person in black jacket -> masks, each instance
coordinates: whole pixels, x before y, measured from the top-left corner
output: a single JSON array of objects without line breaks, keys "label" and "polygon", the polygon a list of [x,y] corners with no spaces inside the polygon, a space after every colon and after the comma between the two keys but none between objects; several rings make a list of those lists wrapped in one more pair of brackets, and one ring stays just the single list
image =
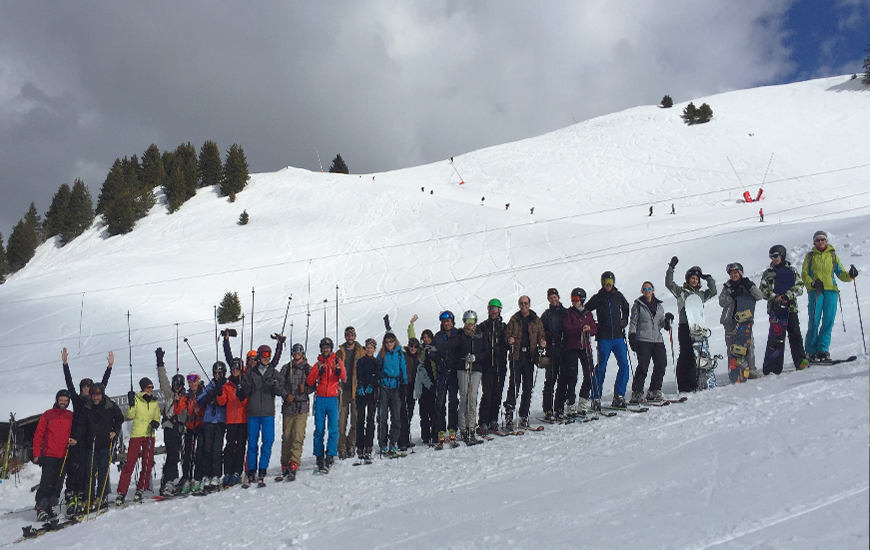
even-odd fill
[{"label": "person in black jacket", "polygon": [[[85,445],[78,445],[70,448],[66,466],[66,483],[65,498],[68,516],[84,512],[85,501],[83,492],[87,486],[86,452]],[[68,362],[68,354],[67,349],[63,348],[62,355],[63,370],[67,388],[70,394],[70,400],[73,410],[73,426],[77,425],[85,404],[90,401],[90,389],[94,384],[90,378],[84,378],[80,381],[78,393],[76,392]],[[105,388],[110,378],[114,361],[113,351],[109,351],[107,359],[108,363],[100,384]]]},{"label": "person in black jacket", "polygon": [[242,379],[238,399],[248,399],[247,482],[248,486],[255,481],[264,482],[270,459],[274,437],[275,397],[281,395],[280,376],[276,368],[279,363],[285,339],[282,335],[277,342],[274,358],[270,346],[260,345],[257,352],[258,364],[247,370]]},{"label": "person in black jacket", "polygon": [[372,458],[372,450],[375,426],[375,415],[377,407],[381,362],[375,355],[378,343],[372,338],[368,338],[365,343],[365,355],[356,360],[357,379],[356,392],[356,411],[357,415],[356,428],[356,451],[359,459],[370,462]]},{"label": "person in black jacket", "polygon": [[[562,374],[564,363],[564,320],[566,308],[562,306],[557,288],[550,288],[547,292],[549,307],[541,316],[547,344],[546,351],[550,360],[545,372],[542,409],[547,420],[551,420],[555,417],[553,407],[554,401],[554,390]],[[556,418],[563,418],[562,403],[555,413]]]},{"label": "person in black jacket", "polygon": [[101,383],[90,387],[90,400],[85,403],[77,425],[74,429],[75,440],[85,447],[87,454],[84,466],[88,477],[86,493],[91,504],[91,510],[108,507],[108,498],[111,488],[108,484],[108,472],[110,465],[110,450],[114,444],[116,436],[121,433],[124,416],[117,405],[109,397],[104,395],[104,388]]},{"label": "person in black jacket", "polygon": [[[438,364],[436,384],[436,420],[439,443],[443,443],[449,435],[451,442],[455,443],[459,404],[458,393],[457,371],[462,361],[460,356],[461,332],[454,326],[455,318],[450,310],[442,312],[439,316],[441,328],[434,336],[433,343],[426,352],[437,356]],[[446,423],[447,432],[445,432],[445,417]]]},{"label": "person in black jacket", "polygon": [[457,379],[460,397],[458,412],[459,412],[459,429],[467,445],[476,442],[475,431],[475,412],[477,408],[477,395],[483,371],[491,361],[491,353],[490,342],[477,326],[477,313],[470,310],[463,314],[463,329],[461,339],[461,355],[464,359],[464,368],[457,371]]},{"label": "person in black jacket", "polygon": [[629,323],[630,308],[626,298],[615,288],[615,274],[606,270],[601,276],[601,288],[586,304],[587,309],[595,311],[598,325],[596,336],[598,355],[598,364],[595,369],[592,397],[593,401],[592,406],[593,410],[600,410],[603,386],[607,363],[611,352],[615,355],[619,368],[615,385],[612,407],[622,408],[626,406],[625,395],[629,378],[629,369],[624,329]]},{"label": "person in black jacket", "polygon": [[499,299],[491,299],[488,305],[488,318],[478,325],[478,329],[488,341],[491,351],[489,363],[484,366],[481,382],[482,392],[479,409],[478,433],[483,436],[488,431],[499,431],[498,418],[507,370],[507,347],[504,336],[506,325],[501,318],[502,305]]}]

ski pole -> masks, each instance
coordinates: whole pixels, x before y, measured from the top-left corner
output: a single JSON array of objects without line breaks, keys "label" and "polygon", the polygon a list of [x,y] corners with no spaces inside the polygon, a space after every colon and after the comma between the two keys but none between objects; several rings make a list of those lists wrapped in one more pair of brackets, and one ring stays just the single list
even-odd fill
[{"label": "ski pole", "polygon": [[132,358],[131,331],[130,326],[130,314],[129,309],[127,313],[128,327],[128,345],[129,355],[130,377],[130,388],[133,392],[133,381]]},{"label": "ski pole", "polygon": [[215,333],[215,351],[216,355],[215,362],[219,361],[219,347],[218,324],[218,320],[217,305],[215,305],[214,308]]},{"label": "ski pole", "polygon": [[324,298],[323,302],[324,306],[323,315],[324,313],[324,336],[322,337],[326,338],[327,336],[327,304],[328,300]]},{"label": "ski pole", "polygon": [[[115,449],[117,444],[114,439],[110,448],[109,455],[109,460],[106,468],[106,472],[103,484],[101,488],[101,492],[99,500],[99,506],[101,506],[108,482],[111,466],[115,453]],[[119,436],[116,434],[116,438]]]},{"label": "ski pole", "polygon": [[245,316],[246,315],[242,314],[241,323],[242,321],[242,327],[240,341],[240,353],[239,358],[242,363],[244,369],[244,340],[245,320]]},{"label": "ski pole", "polygon": [[176,330],[176,374],[180,373],[179,372],[179,323],[175,322]]},{"label": "ski pole", "polygon": [[867,347],[862,317],[860,307],[860,302],[858,296],[857,289],[857,285],[855,280],[853,277],[853,285],[855,290],[856,300],[856,305],[858,310],[859,320],[862,337],[862,341],[864,348],[864,352],[866,356],[867,353]]},{"label": "ski pole", "polygon": [[675,357],[674,350],[673,337],[672,328],[670,327],[669,326],[668,331],[669,335],[671,352],[672,358],[672,362],[676,363],[675,362]]},{"label": "ski pole", "polygon": [[93,483],[93,466],[95,450],[95,439],[92,443],[92,450],[90,456],[90,470],[88,478],[88,497],[86,513],[86,522],[90,521],[89,520],[90,511],[92,499]]},{"label": "ski pole", "polygon": [[290,302],[292,301],[292,293],[288,299],[288,302],[285,311],[285,315],[284,320],[282,325],[281,334],[283,337],[286,326],[287,320],[289,313]]},{"label": "ski pole", "polygon": [[208,376],[204,368],[196,355],[194,351],[189,343],[188,338],[184,338],[184,341],[188,346],[195,359],[199,365],[209,383],[211,382],[211,380]]},{"label": "ski pole", "polygon": [[[70,445],[68,440],[61,468],[59,473],[58,484],[62,484],[64,473],[65,465],[68,455]],[[59,502],[58,507],[59,507],[58,512],[59,514],[61,511],[61,506]]]},{"label": "ski pole", "polygon": [[254,308],[255,290],[252,286],[252,298],[251,329],[250,350],[253,350],[254,334]]},{"label": "ski pole", "polygon": [[335,305],[336,310],[335,321],[335,341],[338,342],[339,340],[339,287],[337,284],[335,288],[336,292],[336,296]]},{"label": "ski pole", "polygon": [[839,310],[840,308],[841,315],[841,319],[843,327],[844,333],[846,332],[846,328],[844,315],[843,311],[842,300],[838,295]]}]

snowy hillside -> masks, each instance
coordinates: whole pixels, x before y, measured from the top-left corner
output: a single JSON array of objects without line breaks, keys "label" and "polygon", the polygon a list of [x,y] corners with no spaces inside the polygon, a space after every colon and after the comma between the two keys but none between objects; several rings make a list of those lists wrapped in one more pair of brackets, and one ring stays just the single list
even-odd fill
[{"label": "snowy hillside", "polygon": [[[654,282],[669,312],[676,309],[662,282],[669,257],[680,256],[679,272],[696,263],[723,283],[726,263],[739,260],[756,283],[768,262],[767,248],[781,242],[795,259],[807,252],[814,230],[826,229],[845,264],[854,263],[864,276],[856,280],[866,327],[870,327],[870,92],[840,77],[696,98],[714,108],[713,122],[689,128],[678,118],[685,102],[667,110],[649,105],[586,121],[545,135],[461,155],[428,165],[373,175],[335,175],[293,169],[255,176],[233,204],[206,188],[171,216],[159,205],[127,235],[109,238],[96,226],[64,248],[45,243],[28,266],[0,286],[0,372],[3,376],[0,419],[14,411],[20,418],[46,410],[63,382],[59,350],[67,346],[74,377],[100,377],[108,350],[115,350],[116,368],[108,393],[121,394],[128,390],[127,310],[131,315],[133,378],[154,374],[154,347],[167,348],[167,367],[173,368],[176,325],[208,369],[214,358],[213,308],[227,291],[238,291],[249,320],[254,287],[255,344],[272,343],[267,334],[279,331],[289,295],[294,341],[304,340],[307,307],[311,309],[309,343],[336,332],[335,295],[339,287],[339,326],[354,325],[361,338],[381,336],[387,312],[401,336],[411,314],[419,314],[418,329],[436,327],[439,310],[484,312],[487,299],[500,297],[509,317],[520,294],[530,294],[534,311],[543,312],[547,287],[597,289],[600,271],[613,270],[622,293],[633,300],[645,278]],[[239,491],[125,511],[27,545],[53,548],[74,533],[91,547],[111,547],[119,524],[153,533],[154,544],[165,544],[169,533],[211,546],[331,548],[360,541],[360,547],[610,547],[640,543],[673,548],[866,548],[868,544],[868,372],[852,285],[843,285],[844,334],[838,320],[831,349],[834,356],[860,355],[859,362],[795,373],[789,360],[785,376],[692,396],[686,404],[449,451],[447,458],[424,450],[406,459],[356,469],[342,463],[328,478],[301,477],[300,483],[247,493]],[[33,495],[4,481],[0,487],[4,510],[28,504]],[[0,516],[0,542],[13,539],[30,517]],[[713,351],[725,353],[718,307],[713,306]],[[180,372],[200,370],[184,343],[180,345]],[[770,161],[760,204],[742,203],[743,190],[756,194]],[[251,215],[248,226],[235,224],[243,209]],[[675,392],[671,363],[664,390]],[[540,380],[533,397],[533,411],[540,408]],[[617,370],[611,367],[605,385],[606,395]],[[801,298],[801,323],[806,329],[805,298]],[[32,486],[35,467],[22,476]],[[305,453],[311,449],[311,423]]]}]

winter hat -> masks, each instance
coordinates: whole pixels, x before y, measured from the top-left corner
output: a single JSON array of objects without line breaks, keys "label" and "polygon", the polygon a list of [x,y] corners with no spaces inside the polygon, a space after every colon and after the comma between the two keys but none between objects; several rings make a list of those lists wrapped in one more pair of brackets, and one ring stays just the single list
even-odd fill
[{"label": "winter hat", "polygon": [[821,231],[816,231],[813,236],[813,240],[815,243],[815,240],[819,237],[823,237],[826,241],[828,238],[827,232],[819,230]]},{"label": "winter hat", "polygon": [[559,294],[557,289],[555,288],[549,288],[547,291],[547,298],[549,299],[550,296],[555,295],[559,298]]},{"label": "winter hat", "polygon": [[139,380],[140,389],[144,391],[147,386],[153,386],[153,382],[147,377],[144,377]]},{"label": "winter hat", "polygon": [[418,348],[420,347],[420,343],[418,339],[416,338],[410,338],[408,342],[408,347],[414,347]]}]

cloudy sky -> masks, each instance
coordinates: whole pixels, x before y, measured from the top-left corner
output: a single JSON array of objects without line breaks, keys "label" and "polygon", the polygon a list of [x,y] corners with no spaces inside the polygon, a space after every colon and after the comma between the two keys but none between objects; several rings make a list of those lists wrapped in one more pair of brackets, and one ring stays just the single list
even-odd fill
[{"label": "cloudy sky", "polygon": [[578,2],[448,1],[215,2],[203,0],[138,2],[126,1],[41,2],[0,0],[0,230],[5,240],[32,200],[43,215],[58,185],[81,176],[95,199],[113,159],[141,153],[153,142],[162,150],[190,140],[198,149],[204,140],[215,140],[224,152],[233,142],[244,146],[252,172],[274,171],[289,165],[318,170],[318,152],[325,168],[338,152],[354,172],[371,172],[411,166],[557,129],[581,120],[643,104],[657,104],[666,92],[677,102],[716,92],[860,71],[870,37],[870,0],[649,0],[586,0]]}]

